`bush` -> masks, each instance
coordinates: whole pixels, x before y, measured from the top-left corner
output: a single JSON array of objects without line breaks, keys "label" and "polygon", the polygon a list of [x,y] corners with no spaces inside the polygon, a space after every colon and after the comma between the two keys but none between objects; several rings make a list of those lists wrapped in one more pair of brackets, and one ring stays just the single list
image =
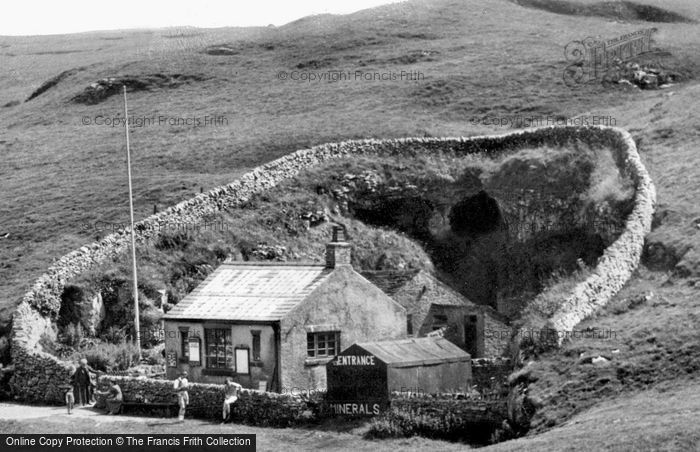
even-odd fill
[{"label": "bush", "polygon": [[369,439],[402,438],[416,436],[453,441],[468,441],[473,443],[484,444],[488,442],[495,431],[494,426],[485,423],[482,425],[467,421],[448,411],[444,411],[440,414],[430,413],[419,413],[393,408],[392,409],[373,419],[368,430],[364,436]]},{"label": "bush", "polygon": [[159,346],[161,347],[156,347],[149,349],[143,351],[143,357],[147,364],[152,365],[165,365],[165,359],[163,355],[163,346]]},{"label": "bush", "polygon": [[93,369],[105,372],[118,371],[126,370],[139,363],[139,349],[133,343],[123,342],[118,344],[102,343],[93,348],[83,352],[85,358]]},{"label": "bush", "polygon": [[126,340],[126,335],[123,328],[119,328],[114,326],[110,326],[101,336],[101,339],[109,343],[116,344],[124,343]]}]

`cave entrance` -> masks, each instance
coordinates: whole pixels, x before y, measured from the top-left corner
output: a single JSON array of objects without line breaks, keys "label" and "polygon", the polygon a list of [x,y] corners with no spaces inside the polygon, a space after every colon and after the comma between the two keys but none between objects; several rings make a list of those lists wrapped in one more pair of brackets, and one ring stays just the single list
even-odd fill
[{"label": "cave entrance", "polygon": [[500,209],[496,200],[483,190],[480,190],[477,194],[464,198],[453,206],[449,216],[451,230],[461,236],[474,236],[486,234],[499,230],[503,224],[503,218]]}]

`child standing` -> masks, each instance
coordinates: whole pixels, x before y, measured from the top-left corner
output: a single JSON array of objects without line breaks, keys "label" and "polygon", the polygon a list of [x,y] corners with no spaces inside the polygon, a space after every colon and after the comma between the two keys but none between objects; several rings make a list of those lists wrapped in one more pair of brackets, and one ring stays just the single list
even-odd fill
[{"label": "child standing", "polygon": [[187,372],[183,370],[180,375],[180,376],[174,383],[174,388],[177,394],[178,400],[179,409],[178,418],[180,422],[184,422],[184,418],[187,405],[189,404],[188,389],[189,384],[187,378]]},{"label": "child standing", "polygon": [[65,400],[67,408],[68,414],[72,414],[72,411],[75,403],[74,390],[73,386],[67,386],[67,389],[65,395]]}]

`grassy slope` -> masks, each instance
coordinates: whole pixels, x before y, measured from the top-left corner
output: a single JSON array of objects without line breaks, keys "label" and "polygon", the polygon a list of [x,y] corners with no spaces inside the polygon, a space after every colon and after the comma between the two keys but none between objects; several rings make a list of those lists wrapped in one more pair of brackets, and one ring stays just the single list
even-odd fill
[{"label": "grassy slope", "polygon": [[[469,449],[467,445],[427,439],[419,437],[378,441],[359,441],[359,435],[368,428],[360,423],[351,423],[341,426],[334,422],[329,422],[325,426],[309,428],[278,428],[256,427],[237,424],[220,425],[215,423],[193,419],[187,419],[184,424],[172,418],[142,418],[134,416],[104,416],[100,415],[85,417],[85,415],[69,416],[65,413],[65,409],[60,408],[50,417],[29,418],[20,420],[0,420],[0,429],[9,434],[30,433],[40,431],[44,433],[95,433],[100,434],[120,432],[125,434],[142,433],[180,434],[193,432],[215,436],[222,433],[229,434],[256,434],[257,452],[273,452],[281,450],[308,451],[345,451],[349,450],[373,452],[387,452],[413,450],[463,451]],[[33,408],[25,408],[27,413],[33,413]]]},{"label": "grassy slope", "polygon": [[520,451],[593,451],[606,450],[625,451],[660,450],[695,451],[700,450],[700,431],[697,426],[697,414],[700,410],[700,385],[696,382],[681,388],[660,388],[601,402],[593,408],[573,418],[563,426],[533,437],[527,437],[498,444],[483,449],[490,452]]},{"label": "grassy slope", "polygon": [[[699,261],[690,246],[698,242],[700,213],[698,176],[700,132],[698,127],[700,87],[695,81],[658,92],[620,91],[593,85],[571,90],[561,83],[564,44],[590,35],[610,38],[650,25],[550,14],[503,1],[413,2],[340,17],[309,19],[275,29],[203,31],[201,36],[163,37],[167,32],[125,35],[123,40],[103,40],[104,35],[75,35],[56,40],[41,38],[0,38],[3,66],[0,76],[0,104],[25,98],[45,80],[73,67],[89,66],[29,103],[0,110],[1,179],[4,195],[0,201],[2,229],[11,233],[0,248],[0,301],[10,307],[51,260],[92,238],[79,224],[99,220],[126,221],[121,130],[79,125],[82,115],[115,114],[122,108],[117,97],[96,106],[71,105],[65,101],[102,76],[159,72],[204,73],[215,78],[171,91],[139,92],[130,96],[132,114],[176,116],[226,114],[229,126],[188,131],[180,128],[154,127],[133,131],[136,202],[139,218],[148,214],[154,202],[162,207],[234,178],[247,168],[305,145],[351,137],[421,135],[469,135],[495,129],[470,124],[470,117],[483,115],[610,114],[641,141],[641,154],[657,185],[660,210],[667,212],[649,239],[661,242],[680,259],[684,254],[690,268]],[[617,326],[624,334],[601,345],[584,340],[569,347],[621,349],[620,368],[634,363],[651,374],[645,380],[605,391],[571,392],[574,409],[584,409],[599,398],[664,385],[684,385],[698,370],[687,372],[682,364],[670,373],[659,373],[659,360],[697,359],[697,336],[692,335],[698,317],[696,274],[688,279],[672,278],[668,284],[662,273],[641,274],[630,283],[626,291],[652,291],[669,305],[641,306],[619,314],[605,313],[590,322]],[[275,74],[303,62],[330,58],[330,69],[420,70],[426,78],[419,82],[366,82],[308,83],[276,80]],[[579,381],[581,376],[565,354],[545,357],[540,372],[539,390],[551,409],[543,413],[543,426],[568,418],[566,381]],[[700,59],[698,25],[655,24],[657,44],[696,65]],[[247,44],[237,56],[207,56],[194,51],[206,43],[234,42],[240,38],[273,44],[273,49]],[[649,4],[665,5],[700,20],[696,2],[647,0]],[[391,60],[418,50],[438,50],[431,60],[408,65]],[[633,399],[621,398],[614,409],[623,417],[635,412]],[[179,59],[143,58],[153,47],[157,56],[177,51]],[[596,428],[613,427],[608,418],[591,418]],[[565,427],[549,432],[568,444]],[[660,352],[644,348],[652,334]],[[654,391],[633,396],[652,403]],[[28,55],[59,50],[81,50],[75,53]],[[695,414],[698,410],[690,398],[680,397]]]},{"label": "grassy slope", "polygon": [[[622,24],[610,21],[545,14],[508,3],[476,0],[467,3],[446,1],[393,5],[348,16],[308,19],[275,29],[227,30],[192,32],[157,31],[132,34],[104,33],[66,36],[54,41],[47,38],[2,38],[3,68],[0,103],[24,99],[45,80],[67,69],[87,67],[37,98],[16,107],[0,109],[3,184],[4,194],[0,203],[3,231],[11,232],[0,250],[0,301],[11,307],[50,260],[93,238],[81,225],[98,220],[124,222],[127,218],[122,129],[81,125],[82,116],[118,115],[122,108],[118,96],[96,106],[75,105],[66,101],[96,79],[110,75],[164,73],[205,74],[214,78],[175,89],[133,93],[130,97],[131,115],[202,116],[206,114],[226,115],[228,126],[190,130],[180,127],[152,127],[135,129],[132,136],[137,217],[146,216],[156,203],[160,208],[232,179],[254,165],[306,145],[352,137],[423,135],[467,135],[489,131],[489,127],[470,125],[470,116],[514,114],[530,115],[598,113],[602,106],[620,106],[660,97],[660,93],[614,92],[595,85],[572,91],[561,83],[564,44],[587,34],[613,36],[640,28],[640,24]],[[423,81],[357,81],[308,83],[276,80],[277,71],[294,69],[297,64],[329,59],[328,69],[355,70],[419,70],[425,75]],[[700,61],[690,36],[691,25],[659,25],[664,46]],[[198,51],[207,44],[227,42],[241,48],[237,56],[209,56]],[[421,50],[440,52],[411,65],[394,60]]]}]

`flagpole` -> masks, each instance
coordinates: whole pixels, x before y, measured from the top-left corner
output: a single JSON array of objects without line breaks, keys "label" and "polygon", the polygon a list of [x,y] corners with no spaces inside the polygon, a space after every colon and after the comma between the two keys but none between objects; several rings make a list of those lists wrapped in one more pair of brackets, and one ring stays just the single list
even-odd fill
[{"label": "flagpole", "polygon": [[131,172],[130,147],[129,138],[129,127],[127,101],[126,90],[126,85],[123,85],[124,108],[127,163],[128,185],[130,213],[132,261],[133,283],[134,309],[135,340],[138,351],[139,363],[142,358],[141,350],[138,293],[136,258],[134,218]]}]

